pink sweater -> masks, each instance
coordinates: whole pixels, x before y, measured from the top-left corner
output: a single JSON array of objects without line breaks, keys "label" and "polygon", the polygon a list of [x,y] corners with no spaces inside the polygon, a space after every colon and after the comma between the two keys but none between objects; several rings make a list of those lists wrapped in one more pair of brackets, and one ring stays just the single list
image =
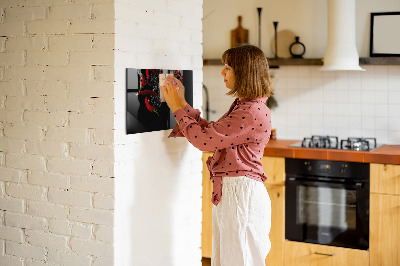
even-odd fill
[{"label": "pink sweater", "polygon": [[267,179],[261,161],[264,151],[270,137],[271,123],[270,111],[266,105],[267,96],[263,98],[249,99],[242,99],[236,98],[228,111],[217,122],[209,122],[200,117],[200,111],[188,105],[184,109],[179,109],[174,112],[174,116],[179,123],[172,131],[169,137],[186,137],[192,145],[202,151],[215,151],[213,156],[208,158],[207,165],[213,185],[213,193],[211,201],[214,205],[218,205],[222,197],[221,181],[224,176],[245,176],[263,182]]}]

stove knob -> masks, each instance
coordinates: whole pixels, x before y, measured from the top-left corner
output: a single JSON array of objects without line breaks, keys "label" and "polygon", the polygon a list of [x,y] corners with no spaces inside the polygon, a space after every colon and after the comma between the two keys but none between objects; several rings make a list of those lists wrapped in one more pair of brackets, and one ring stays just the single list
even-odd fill
[{"label": "stove knob", "polygon": [[342,164],[340,171],[341,174],[344,174],[345,173],[347,168],[347,164]]}]

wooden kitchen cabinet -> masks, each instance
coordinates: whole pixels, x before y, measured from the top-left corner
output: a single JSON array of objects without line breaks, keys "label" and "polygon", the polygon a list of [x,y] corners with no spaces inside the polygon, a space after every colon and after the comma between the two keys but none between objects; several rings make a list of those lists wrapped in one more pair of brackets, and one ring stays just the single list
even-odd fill
[{"label": "wooden kitchen cabinet", "polygon": [[370,164],[371,172],[370,176],[371,182],[370,207],[370,266],[381,265],[400,265],[400,184],[400,165],[378,164]]},{"label": "wooden kitchen cabinet", "polygon": [[[266,265],[283,265],[284,221],[284,182],[285,178],[284,171],[284,165],[285,159],[282,157],[263,157],[262,162],[265,172],[268,178],[265,184],[266,187],[271,200],[272,210],[272,216],[270,238],[272,246],[270,251],[266,259]],[[208,157],[214,153],[208,152],[203,152],[203,183],[202,206],[202,257],[210,258],[212,254],[212,205],[211,201],[212,189],[212,184],[210,181],[210,176],[206,164]]]},{"label": "wooden kitchen cabinet", "polygon": [[371,193],[378,193],[396,195],[400,195],[400,165],[382,164],[378,164],[370,163],[370,189]]},{"label": "wooden kitchen cabinet", "polygon": [[335,266],[364,266],[369,265],[369,255],[368,251],[353,249],[339,247],[320,245],[298,242],[290,241],[286,240],[284,244],[285,248],[284,265],[287,266]]},{"label": "wooden kitchen cabinet", "polygon": [[206,163],[208,157],[214,154],[211,152],[204,152],[202,157],[203,165],[203,179],[202,184],[203,188],[202,197],[202,230],[201,241],[202,257],[211,258],[212,252],[212,207],[213,205],[211,201],[212,191],[212,183],[210,180],[210,175]]}]

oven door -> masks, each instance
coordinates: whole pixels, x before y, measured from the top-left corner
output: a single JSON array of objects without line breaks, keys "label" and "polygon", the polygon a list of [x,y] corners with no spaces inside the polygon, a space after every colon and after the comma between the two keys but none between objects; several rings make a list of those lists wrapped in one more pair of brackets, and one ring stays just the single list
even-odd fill
[{"label": "oven door", "polygon": [[369,246],[369,187],[368,183],[354,183],[323,181],[316,179],[312,181],[308,178],[290,177],[286,177],[286,200],[285,213],[286,217],[285,230],[286,239],[296,241],[352,248],[367,250]]}]

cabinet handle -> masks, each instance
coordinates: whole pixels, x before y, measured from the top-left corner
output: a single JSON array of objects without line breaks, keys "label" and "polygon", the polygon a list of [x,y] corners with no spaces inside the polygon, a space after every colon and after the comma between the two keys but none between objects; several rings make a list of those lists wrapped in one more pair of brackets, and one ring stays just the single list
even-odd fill
[{"label": "cabinet handle", "polygon": [[314,254],[318,255],[331,256],[335,256],[335,254],[330,254],[324,253],[314,252]]}]

